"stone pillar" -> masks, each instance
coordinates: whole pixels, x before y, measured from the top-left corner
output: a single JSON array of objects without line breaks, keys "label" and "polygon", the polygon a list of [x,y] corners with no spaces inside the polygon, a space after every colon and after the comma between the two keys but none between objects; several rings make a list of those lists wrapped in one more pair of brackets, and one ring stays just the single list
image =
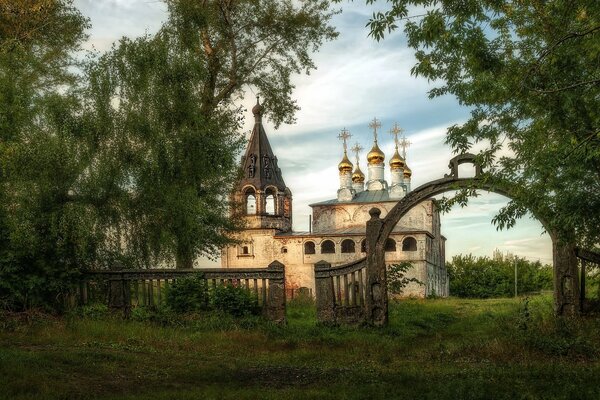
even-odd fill
[{"label": "stone pillar", "polygon": [[366,322],[376,326],[383,326],[387,325],[388,319],[388,309],[387,286],[384,246],[385,240],[381,240],[380,235],[383,224],[383,220],[380,217],[381,211],[377,208],[372,208],[369,212],[371,218],[367,223],[366,233],[367,239],[367,276],[365,312]]},{"label": "stone pillar", "polygon": [[579,290],[577,258],[575,252],[575,246],[571,243],[566,243],[558,239],[553,238],[554,295],[555,311],[556,315],[573,316],[578,315],[580,295]]},{"label": "stone pillar", "polygon": [[318,262],[314,265],[315,279],[315,291],[317,315],[317,321],[322,324],[335,324],[335,313],[334,294],[333,279],[326,273],[331,269],[331,264],[323,260]]},{"label": "stone pillar", "polygon": [[129,281],[124,279],[114,278],[116,279],[110,279],[108,283],[109,284],[108,291],[109,289],[108,298],[108,305],[110,309],[116,310],[118,309],[123,311],[125,317],[129,316],[130,308],[131,308],[130,289]]},{"label": "stone pillar", "polygon": [[285,324],[286,320],[285,312],[286,308],[285,277],[285,268],[283,264],[277,261],[273,261],[268,267],[269,271],[280,272],[276,278],[270,277],[269,280],[269,288],[268,292],[267,303],[265,306],[265,313],[267,318],[281,324]]}]

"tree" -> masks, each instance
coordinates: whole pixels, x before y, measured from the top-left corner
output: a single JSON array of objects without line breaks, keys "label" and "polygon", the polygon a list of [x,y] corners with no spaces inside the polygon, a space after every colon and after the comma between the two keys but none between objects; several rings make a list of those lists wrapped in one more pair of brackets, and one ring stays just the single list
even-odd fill
[{"label": "tree", "polygon": [[478,157],[488,172],[487,179],[491,182],[509,182],[511,186],[511,200],[494,219],[499,228],[510,227],[529,210],[546,222],[546,227],[558,241],[588,246],[600,242],[600,91],[600,6],[598,2],[561,0],[549,2],[527,0],[518,2],[482,0],[392,0],[387,11],[375,13],[368,23],[371,36],[379,40],[402,24],[410,46],[415,49],[417,61],[411,73],[442,83],[428,93],[433,97],[451,94],[471,110],[471,117],[466,123],[449,127],[446,141],[457,153],[479,148]]},{"label": "tree", "polygon": [[12,1],[2,0],[0,4],[0,302],[4,307],[21,308],[45,304],[52,306],[59,304],[81,269],[88,265],[96,237],[93,222],[93,210],[68,201],[70,185],[81,172],[79,158],[81,141],[77,140],[84,132],[77,118],[79,108],[75,76],[69,69],[77,64],[73,56],[85,38],[84,30],[88,22],[68,1],[54,0],[26,0]]},{"label": "tree", "polygon": [[214,256],[240,225],[228,215],[228,198],[238,174],[236,156],[243,140],[239,133],[244,112],[235,103],[249,86],[263,94],[267,110],[275,123],[292,122],[297,107],[291,97],[293,88],[291,77],[293,73],[307,72],[314,67],[309,53],[318,49],[323,40],[333,39],[337,34],[328,24],[332,15],[327,1],[313,0],[297,4],[291,1],[226,1],[168,0],[169,19],[157,34],[133,40],[123,38],[119,45],[89,68],[89,108],[98,144],[96,157],[86,177],[103,176],[107,178],[105,196],[107,223],[113,232],[109,253],[125,253],[125,259],[139,267],[175,259],[178,268],[190,268],[198,255]]}]

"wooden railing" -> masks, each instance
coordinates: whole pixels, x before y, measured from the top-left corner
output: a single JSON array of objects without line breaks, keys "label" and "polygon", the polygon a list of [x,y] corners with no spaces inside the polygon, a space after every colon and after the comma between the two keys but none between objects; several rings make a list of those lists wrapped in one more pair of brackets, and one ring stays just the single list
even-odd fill
[{"label": "wooden railing", "polygon": [[234,285],[245,288],[255,296],[266,317],[277,322],[285,322],[285,303],[286,299],[285,282],[285,266],[277,261],[273,261],[266,269],[247,268],[225,269],[220,268],[202,269],[157,269],[135,270],[111,270],[91,271],[86,273],[78,291],[80,303],[87,304],[91,301],[99,301],[106,302],[110,308],[122,310],[127,315],[132,307],[157,305],[164,301],[164,293],[173,282],[182,278],[196,275],[206,281],[207,287],[215,287],[219,285]]},{"label": "wooden railing", "polygon": [[366,276],[366,258],[343,265],[332,267],[330,263],[322,261],[315,264],[315,288],[318,322],[328,324],[357,324],[363,322],[365,316]]}]

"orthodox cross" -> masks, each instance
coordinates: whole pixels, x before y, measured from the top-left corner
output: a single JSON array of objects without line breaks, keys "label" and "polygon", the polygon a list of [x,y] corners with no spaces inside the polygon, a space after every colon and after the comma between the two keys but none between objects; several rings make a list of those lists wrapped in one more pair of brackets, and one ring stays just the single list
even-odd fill
[{"label": "orthodox cross", "polygon": [[389,132],[393,137],[394,135],[394,139],[396,150],[398,149],[398,145],[399,143],[398,139],[398,135],[404,131],[403,129],[399,127],[398,123],[395,123],[393,127],[392,127]]},{"label": "orthodox cross", "polygon": [[377,142],[377,129],[380,128],[381,128],[381,124],[379,120],[375,117],[371,122],[369,125],[369,128],[372,128],[374,133],[374,138],[376,144]]},{"label": "orthodox cross", "polygon": [[338,136],[339,139],[343,141],[344,154],[347,150],[347,140],[352,136],[346,128],[343,128]]},{"label": "orthodox cross", "polygon": [[356,157],[356,161],[358,167],[359,161],[359,153],[364,149],[357,141],[356,144],[350,149],[355,153]]},{"label": "orthodox cross", "polygon": [[406,161],[406,149],[412,144],[410,141],[409,142],[405,136],[403,136],[400,141],[399,144],[400,148],[401,146],[403,150],[403,157]]}]

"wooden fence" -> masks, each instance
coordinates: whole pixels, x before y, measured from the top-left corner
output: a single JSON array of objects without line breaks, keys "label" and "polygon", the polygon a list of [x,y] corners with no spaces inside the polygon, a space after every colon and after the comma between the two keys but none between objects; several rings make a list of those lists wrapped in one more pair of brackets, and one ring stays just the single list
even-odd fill
[{"label": "wooden fence", "polygon": [[367,263],[365,258],[343,265],[332,267],[330,263],[322,261],[315,264],[315,288],[318,322],[328,324],[356,324],[361,323],[365,320],[366,281],[367,277],[366,270]]},{"label": "wooden fence", "polygon": [[261,269],[249,268],[224,269],[220,268],[202,269],[161,269],[131,270],[109,270],[93,271],[86,273],[84,279],[79,287],[78,294],[81,304],[87,304],[91,301],[105,301],[111,309],[119,309],[128,315],[132,307],[157,305],[164,301],[165,290],[178,279],[196,275],[205,280],[208,287],[215,287],[219,285],[233,285],[245,288],[255,296],[265,316],[273,321],[284,322],[286,297],[285,282],[285,266],[278,261],[274,261],[266,268]]}]

